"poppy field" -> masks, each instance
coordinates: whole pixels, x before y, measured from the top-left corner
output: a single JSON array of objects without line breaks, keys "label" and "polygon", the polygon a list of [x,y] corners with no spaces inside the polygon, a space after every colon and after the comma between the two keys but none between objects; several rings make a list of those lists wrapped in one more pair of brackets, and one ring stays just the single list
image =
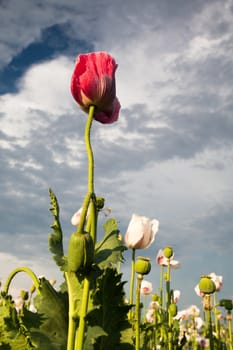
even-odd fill
[{"label": "poppy field", "polygon": [[[157,293],[153,293],[152,284],[146,279],[151,270],[151,261],[146,255],[146,249],[152,245],[159,230],[159,220],[136,214],[132,215],[126,233],[121,233],[116,218],[108,218],[104,224],[101,232],[97,232],[98,214],[106,209],[104,197],[95,195],[94,156],[91,144],[91,131],[93,119],[105,125],[116,122],[119,116],[121,106],[116,96],[116,87],[115,74],[117,65],[113,57],[104,52],[94,52],[78,56],[71,80],[71,92],[78,105],[87,115],[84,139],[88,161],[87,178],[87,188],[82,207],[70,218],[75,230],[70,235],[67,246],[64,246],[63,232],[59,214],[59,204],[55,193],[49,188],[51,220],[51,232],[49,236],[49,249],[53,259],[60,271],[63,282],[60,286],[44,277],[38,278],[32,270],[24,266],[18,267],[10,273],[6,281],[2,281],[0,292],[0,350],[25,350],[29,349],[50,350],[151,350],[208,349],[233,350],[232,331],[232,300],[221,296],[223,277],[212,273],[200,277],[194,289],[200,298],[200,305],[190,305],[186,310],[179,310],[178,303],[180,292],[171,284],[171,275],[174,269],[179,268],[179,262],[174,259],[174,252],[171,246],[162,247],[158,252],[156,262],[160,267],[160,284],[156,287]],[[32,280],[30,290],[21,290],[20,296],[16,301],[10,294],[10,288],[14,281],[14,277],[22,273],[27,274]],[[127,263],[131,265],[131,280],[125,281],[121,271],[121,265]],[[124,254],[126,250],[131,251],[131,262],[125,261]],[[129,296],[125,291],[125,283],[129,283]]]}]

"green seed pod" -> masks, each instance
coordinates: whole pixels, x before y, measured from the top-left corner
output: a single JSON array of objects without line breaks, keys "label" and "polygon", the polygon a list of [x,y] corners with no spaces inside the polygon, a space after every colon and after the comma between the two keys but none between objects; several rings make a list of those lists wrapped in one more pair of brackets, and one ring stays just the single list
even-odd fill
[{"label": "green seed pod", "polygon": [[68,258],[67,256],[68,264],[68,270],[74,272],[84,272],[88,269],[89,269],[92,263],[93,263],[94,253],[94,247],[92,238],[89,233],[82,233],[74,232],[71,236],[69,241],[68,248]]},{"label": "green seed pod", "polygon": [[163,253],[166,258],[170,259],[173,255],[173,251],[172,247],[168,246],[164,248]]},{"label": "green seed pod", "polygon": [[150,259],[148,258],[142,257],[138,257],[136,262],[135,263],[135,269],[136,273],[144,275],[149,274],[150,270],[151,270],[151,266]]},{"label": "green seed pod", "polygon": [[171,303],[169,306],[169,310],[168,308],[169,314],[173,317],[175,317],[177,314],[177,305],[175,303]]},{"label": "green seed pod", "polygon": [[200,292],[204,293],[205,294],[211,294],[215,292],[216,288],[215,284],[209,276],[201,276],[200,283],[199,281],[199,286]]}]

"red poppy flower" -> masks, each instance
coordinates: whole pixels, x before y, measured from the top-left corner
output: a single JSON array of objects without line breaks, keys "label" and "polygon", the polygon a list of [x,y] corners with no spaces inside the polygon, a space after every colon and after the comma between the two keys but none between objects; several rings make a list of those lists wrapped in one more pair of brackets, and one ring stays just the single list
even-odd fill
[{"label": "red poppy flower", "polygon": [[102,52],[92,52],[94,53],[82,54],[77,57],[75,68],[71,80],[71,91],[74,98],[80,106],[87,113],[91,104],[96,106],[96,112],[93,118],[102,123],[107,124],[115,122],[118,118],[120,108],[120,104],[116,96],[115,72],[117,68],[117,65],[113,57],[111,57],[108,53]]}]

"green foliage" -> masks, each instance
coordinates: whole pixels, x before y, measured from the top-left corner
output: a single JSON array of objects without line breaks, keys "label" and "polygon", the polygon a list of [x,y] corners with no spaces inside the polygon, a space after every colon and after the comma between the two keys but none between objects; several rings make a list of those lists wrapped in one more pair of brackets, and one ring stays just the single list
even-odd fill
[{"label": "green foliage", "polygon": [[57,199],[54,193],[51,189],[49,189],[50,203],[51,205],[50,210],[54,218],[53,224],[51,226],[52,230],[53,228],[53,233],[50,234],[48,238],[50,252],[54,254],[53,258],[58,266],[63,270],[64,268],[65,263],[63,245],[63,237],[62,230],[59,218],[59,207]]},{"label": "green foliage", "polygon": [[67,295],[56,291],[49,282],[44,277],[40,281],[40,293],[34,299],[34,304],[39,314],[43,320],[39,328],[37,326],[37,331],[34,330],[33,334],[39,344],[41,349],[47,350],[47,344],[49,345],[48,349],[60,349],[58,350],[66,349],[66,345],[68,321],[68,306]]},{"label": "green foliage", "polygon": [[98,326],[106,333],[94,342],[92,342],[92,348],[90,343],[85,346],[85,350],[103,350],[108,348],[113,349],[132,349],[132,347],[126,348],[124,342],[126,339],[128,342],[130,325],[127,320],[127,314],[129,310],[129,306],[125,302],[125,294],[123,288],[124,284],[121,280],[122,275],[117,273],[116,268],[105,268],[101,276],[98,277],[95,290],[92,290],[91,294],[92,308],[87,315],[88,325],[87,337],[86,341],[92,337],[88,333],[96,326]]},{"label": "green foliage", "polygon": [[120,236],[120,231],[118,230],[118,226],[117,221],[113,218],[109,218],[103,226],[104,230],[104,234],[102,240],[97,243],[95,249],[95,258],[94,262],[101,268],[109,267],[111,264],[116,264],[124,261],[122,253],[127,249],[122,243]]}]

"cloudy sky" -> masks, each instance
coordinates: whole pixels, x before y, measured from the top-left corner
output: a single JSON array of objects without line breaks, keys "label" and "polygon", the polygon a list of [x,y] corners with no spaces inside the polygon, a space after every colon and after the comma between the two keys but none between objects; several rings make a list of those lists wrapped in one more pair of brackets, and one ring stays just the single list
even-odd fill
[{"label": "cloudy sky", "polygon": [[[115,0],[69,0],[65,2],[58,0],[0,0],[0,156],[1,160],[0,183],[0,279],[4,282],[8,273],[18,265],[30,266],[37,274],[59,279],[61,275],[51,258],[48,248],[47,239],[52,219],[48,210],[49,206],[48,187],[52,188],[56,194],[60,205],[65,244],[73,228],[70,223],[70,216],[81,206],[86,190],[87,163],[83,138],[86,116],[77,106],[70,93],[70,82],[76,55],[92,51],[107,51],[114,56],[118,64],[116,77],[117,95],[122,105],[119,121],[111,125],[103,125],[94,121],[92,131],[92,141],[95,158],[95,187],[97,195],[105,196],[106,206],[112,207],[112,214],[118,221],[123,236],[133,212],[160,220],[160,229],[153,246],[137,253],[152,258],[152,273],[146,278],[152,282],[155,293],[158,287],[159,269],[155,262],[155,257],[159,249],[170,244],[174,249],[176,259],[180,261],[182,267],[172,273],[172,288],[181,290],[180,305],[185,306],[201,302],[193,290],[201,275],[213,272],[224,277],[221,298],[233,297],[232,261],[233,243],[233,118],[232,114],[233,76],[233,0]],[[126,281],[129,275],[130,255],[128,251],[122,270]],[[20,286],[22,278],[15,279],[12,292]],[[107,219],[102,215],[100,223]]]}]

